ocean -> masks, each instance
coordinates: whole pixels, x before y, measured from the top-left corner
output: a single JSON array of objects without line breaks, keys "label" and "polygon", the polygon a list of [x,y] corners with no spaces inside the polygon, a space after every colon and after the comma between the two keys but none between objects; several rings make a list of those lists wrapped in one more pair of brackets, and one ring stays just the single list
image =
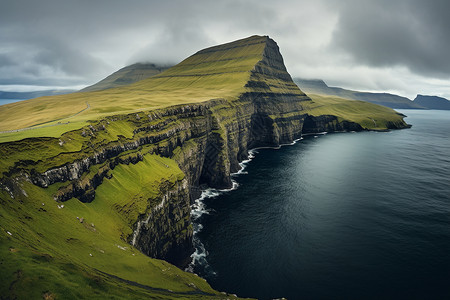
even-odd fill
[{"label": "ocean", "polygon": [[450,111],[422,110],[402,110],[412,128],[385,132],[333,133],[305,137],[293,145],[274,149],[251,150],[252,160],[243,163],[245,170],[233,176],[235,187],[230,191],[206,190],[194,206],[193,213],[196,251],[191,270],[207,279],[213,288],[240,296],[267,299],[285,297],[289,299],[450,299]]}]

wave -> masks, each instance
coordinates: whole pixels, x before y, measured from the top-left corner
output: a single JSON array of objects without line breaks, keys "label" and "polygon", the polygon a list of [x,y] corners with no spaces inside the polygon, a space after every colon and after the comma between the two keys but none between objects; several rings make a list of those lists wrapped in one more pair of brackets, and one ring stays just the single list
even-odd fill
[{"label": "wave", "polygon": [[[224,193],[237,189],[239,185],[238,182],[232,179],[232,187],[228,189],[218,189],[210,188],[203,190],[199,198],[195,200],[191,207],[191,217],[193,224],[193,245],[195,250],[193,254],[191,254],[191,262],[185,270],[189,272],[194,273],[196,266],[200,266],[205,273],[209,276],[215,276],[217,274],[209,264],[206,258],[208,253],[204,245],[198,236],[198,234],[203,229],[203,225],[200,222],[200,218],[205,214],[209,214],[215,210],[207,208],[203,200],[207,199],[214,198]],[[231,174],[234,176],[241,174],[247,174],[242,171],[245,169],[247,163],[251,161],[250,157],[254,158],[253,153],[248,159],[240,163],[241,168],[238,172]]]},{"label": "wave", "polygon": [[[294,140],[290,143],[281,144],[277,146],[273,147],[274,146],[267,146],[254,148],[248,152],[261,149],[273,149],[277,150],[284,146],[290,146],[294,145],[298,142],[304,139],[302,138],[304,137],[300,137],[300,138]],[[317,133],[320,134],[325,134],[328,132],[323,132],[325,133]]]},{"label": "wave", "polygon": [[219,190],[212,188],[207,188],[209,189],[203,190],[199,198],[195,200],[191,207],[191,218],[193,225],[193,245],[195,250],[193,254],[191,254],[191,261],[185,270],[189,272],[194,273],[196,266],[201,266],[205,273],[209,275],[217,275],[214,271],[210,266],[206,258],[208,253],[204,245],[198,236],[198,233],[203,229],[203,225],[199,222],[201,217],[206,214],[210,214],[213,210],[207,208],[204,202],[205,199],[214,198],[218,196],[226,190]]},{"label": "wave", "polygon": [[[258,153],[257,150],[258,149],[252,149],[248,151],[248,159],[244,160],[243,161],[239,163],[239,165],[241,168],[241,169],[234,173],[231,173],[231,177],[243,174],[247,174],[249,173],[244,171],[248,163],[249,163],[254,159],[256,154]],[[235,183],[237,185],[236,188],[238,187],[238,183],[232,179],[233,187],[232,185],[231,191],[232,189],[233,191]]]},{"label": "wave", "polygon": [[301,137],[292,142],[285,144],[281,144],[276,147],[259,147],[248,150],[248,159],[244,160],[239,163],[240,168],[237,172],[229,174],[231,175],[232,188],[226,189],[222,189],[208,188],[203,190],[199,198],[197,198],[191,206],[191,219],[193,223],[193,245],[195,249],[194,253],[191,256],[191,262],[185,270],[194,274],[196,268],[200,268],[208,276],[216,276],[217,274],[210,265],[207,260],[208,252],[197,234],[203,229],[203,225],[200,223],[202,215],[209,214],[214,211],[206,206],[204,200],[214,198],[224,193],[235,190],[239,187],[239,183],[233,179],[240,175],[245,175],[249,173],[245,171],[247,166],[255,157],[259,149],[279,149],[283,146],[291,146],[304,139]]}]

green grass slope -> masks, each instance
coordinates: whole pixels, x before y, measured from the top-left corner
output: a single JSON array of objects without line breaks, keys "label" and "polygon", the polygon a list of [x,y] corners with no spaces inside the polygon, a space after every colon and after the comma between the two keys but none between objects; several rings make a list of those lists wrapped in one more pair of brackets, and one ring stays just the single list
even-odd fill
[{"label": "green grass slope", "polygon": [[75,200],[57,204],[51,196],[58,187],[58,183],[46,189],[39,188],[30,183],[22,183],[23,193],[13,198],[5,189],[0,190],[1,205],[0,210],[1,222],[0,229],[0,261],[2,268],[0,275],[0,295],[6,299],[39,299],[48,294],[57,299],[103,298],[118,299],[158,298],[163,299],[210,299],[223,296],[210,288],[206,281],[192,274],[184,272],[166,262],[149,258],[141,253],[125,242],[123,238],[131,233],[131,225],[149,204],[146,198],[135,195],[151,195],[158,196],[158,187],[163,181],[172,186],[184,176],[174,161],[154,155],[146,155],[143,161],[135,165],[120,165],[114,169],[112,178],[107,180],[97,189],[95,202],[88,204]]},{"label": "green grass slope", "polygon": [[308,94],[313,101],[308,104],[307,108],[308,114],[313,116],[328,115],[332,115],[337,116],[340,121],[345,120],[359,124],[365,129],[370,130],[385,130],[391,127],[389,124],[402,124],[403,122],[404,115],[398,113],[392,109],[387,107],[363,101],[356,100],[352,100],[335,96],[331,96],[312,94]]},{"label": "green grass slope", "polygon": [[[13,132],[3,132],[36,126],[47,126],[45,130],[36,134],[32,131],[28,132],[26,137],[39,136],[43,134],[47,136],[58,136],[67,131],[86,125],[88,120],[98,119],[108,115],[160,108],[178,104],[203,102],[215,98],[232,99],[236,98],[245,90],[244,86],[248,80],[251,70],[262,57],[266,37],[256,36],[214,48],[214,52],[207,49],[198,52],[177,65],[156,76],[126,86],[93,92],[77,93],[59,96],[45,97],[0,106],[0,132],[8,135],[8,139],[2,140],[16,139]],[[19,138],[25,137],[19,132]]]},{"label": "green grass slope", "polygon": [[[197,299],[234,298],[213,290],[204,280],[193,274],[184,272],[166,262],[145,256],[129,244],[134,224],[140,216],[157,208],[168,190],[175,190],[187,179],[174,159],[156,155],[156,149],[166,149],[173,145],[175,156],[197,151],[194,139],[183,135],[199,135],[207,117],[192,115],[189,122],[168,113],[169,106],[219,99],[210,109],[221,120],[222,124],[212,124],[215,132],[207,132],[208,138],[220,135],[227,127],[234,128],[236,112],[252,105],[239,97],[244,94],[263,95],[270,97],[270,105],[258,98],[260,108],[273,106],[275,118],[277,109],[286,121],[300,127],[298,119],[303,113],[313,115],[334,115],[341,119],[359,123],[366,129],[386,129],[388,122],[400,122],[401,116],[390,109],[362,102],[314,95],[311,101],[290,79],[279,57],[276,65],[267,57],[275,54],[266,49],[267,37],[254,36],[242,40],[202,50],[161,74],[125,86],[100,91],[41,98],[0,107],[0,130],[5,131],[30,127],[35,129],[0,133],[0,266],[0,296],[6,299],[70,299],[87,298],[138,299],[145,298],[168,299]],[[105,149],[116,149],[118,153],[109,160],[94,163],[75,180],[66,179],[41,187],[31,183],[31,174],[44,172],[95,156]],[[107,173],[95,190],[95,200],[86,204],[73,197],[64,202],[55,201],[55,197],[66,191],[76,183],[89,189],[88,185],[97,175]],[[161,137],[156,144],[149,143],[119,151],[141,139]],[[185,218],[180,218],[172,225],[187,232],[191,229]],[[138,156],[143,159],[135,163],[126,160]],[[291,105],[297,109],[289,120]],[[112,160],[121,162],[111,167]],[[228,137],[223,137],[217,142],[225,141]],[[176,132],[177,127],[186,129]],[[259,72],[251,72],[259,67]],[[153,114],[159,118],[149,118]]]},{"label": "green grass slope", "polygon": [[[254,36],[249,38],[216,47],[202,50],[188,58],[179,64],[155,76],[125,86],[92,92],[83,92],[57,96],[39,98],[0,106],[0,142],[19,140],[24,138],[44,136],[51,137],[58,137],[65,132],[83,127],[91,121],[110,115],[127,113],[155,109],[179,104],[203,102],[212,99],[218,98],[231,100],[236,98],[248,89],[245,85],[250,76],[250,71],[261,58],[266,37]],[[345,98],[353,99],[356,97],[343,93]],[[272,88],[276,87],[276,83],[269,83]],[[316,93],[315,89],[310,92]]]},{"label": "green grass slope", "polygon": [[[123,87],[103,91],[42,98],[2,108],[0,121],[6,129],[40,125],[38,129],[4,133],[0,149],[0,261],[2,265],[0,295],[7,299],[25,299],[54,298],[63,299],[86,298],[121,298],[195,299],[234,298],[215,291],[202,279],[193,274],[184,272],[166,262],[147,257],[130,245],[128,240],[138,216],[157,206],[164,193],[160,187],[175,188],[185,177],[174,160],[153,154],[150,146],[123,153],[121,157],[140,154],[144,160],[134,164],[120,164],[108,171],[108,175],[95,191],[95,202],[83,203],[73,198],[62,203],[53,198],[71,182],[52,183],[48,188],[40,188],[24,178],[14,177],[32,171],[40,172],[91,156],[107,145],[113,147],[122,145],[132,138],[139,138],[139,133],[135,133],[136,113],[125,116],[124,112],[147,110],[146,114],[140,113],[142,119],[153,109],[181,103],[192,103],[218,98],[236,100],[243,91],[254,66],[262,57],[266,37],[254,37],[218,47],[211,51],[206,49],[187,59],[179,65],[157,76]],[[81,179],[81,183],[87,182],[108,167],[106,163],[92,166]],[[91,132],[88,124],[101,129],[93,135],[83,133]],[[114,114],[109,120],[99,118]],[[158,133],[164,133],[164,127]]]}]

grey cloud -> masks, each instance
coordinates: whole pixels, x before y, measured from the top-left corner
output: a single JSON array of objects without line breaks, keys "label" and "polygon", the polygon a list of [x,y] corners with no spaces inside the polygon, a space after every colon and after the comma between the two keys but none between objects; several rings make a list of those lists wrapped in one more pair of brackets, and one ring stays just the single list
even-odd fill
[{"label": "grey cloud", "polygon": [[7,54],[1,53],[0,54],[0,66],[6,67],[13,66],[15,64],[13,60]]},{"label": "grey cloud", "polygon": [[80,49],[75,49],[67,46],[56,41],[52,41],[52,43],[47,42],[40,45],[39,51],[34,58],[34,62],[40,65],[48,66],[55,70],[55,71],[74,76],[83,77],[89,77],[89,68],[94,68],[100,70],[106,66],[100,61],[85,53]]},{"label": "grey cloud", "polygon": [[[0,84],[73,85],[92,84],[127,64],[142,61],[166,64],[176,63],[203,48],[257,34],[269,35],[278,42],[288,67],[293,76],[318,77],[358,88],[385,88],[389,82],[396,86],[391,88],[404,91],[410,77],[414,77],[416,84],[422,75],[444,78],[450,74],[449,60],[447,56],[449,46],[449,20],[445,14],[449,11],[447,2],[439,0],[422,1],[416,0],[378,1],[358,0],[282,0],[275,2],[271,0],[225,1],[195,0],[191,1],[177,0],[168,1],[142,0],[123,1],[119,0],[42,0],[38,1],[18,0],[10,1],[0,0]],[[396,82],[384,80],[388,77],[399,78]],[[417,91],[410,87],[407,93],[412,94]],[[383,71],[391,73],[386,76]]]},{"label": "grey cloud", "polygon": [[174,65],[201,48],[206,47],[214,43],[201,28],[199,23],[192,21],[184,21],[186,22],[169,24],[162,28],[160,33],[153,37],[150,43],[149,43],[143,48],[135,52],[127,61],[129,64],[139,62],[150,62],[162,65]]},{"label": "grey cloud", "polygon": [[54,39],[49,39],[44,37],[40,38],[35,37],[24,40],[18,39],[10,39],[3,37],[2,39],[9,49],[4,50],[0,57],[0,84],[32,84],[34,81],[37,85],[42,84],[54,85],[63,83],[67,85],[78,85],[88,79],[92,80],[91,69],[104,70],[106,65],[79,50],[67,46]]},{"label": "grey cloud", "polygon": [[160,28],[159,32],[151,37],[150,43],[135,53],[128,62],[131,63],[140,60],[168,64],[176,63],[203,48],[257,34],[268,34],[268,28],[275,28],[279,22],[275,22],[276,16],[271,8],[262,1],[226,1],[220,2],[203,0],[194,2],[180,1],[170,7],[159,7],[163,12],[164,19],[159,15],[157,24]]},{"label": "grey cloud", "polygon": [[433,0],[429,1],[409,0],[388,1],[350,0],[339,6],[340,17],[334,35],[331,47],[341,49],[354,58],[356,64],[364,64],[377,67],[396,66],[405,66],[415,73],[437,77],[450,78],[450,59],[448,50],[450,46],[450,19],[447,15],[450,10],[450,3],[446,0]]}]

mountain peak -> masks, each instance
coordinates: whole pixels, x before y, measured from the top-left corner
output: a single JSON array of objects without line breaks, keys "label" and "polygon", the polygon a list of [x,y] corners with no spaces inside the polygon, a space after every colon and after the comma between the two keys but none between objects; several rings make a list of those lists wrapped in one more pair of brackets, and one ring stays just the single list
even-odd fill
[{"label": "mountain peak", "polygon": [[268,36],[264,36],[254,35],[249,37],[222,44],[213,46],[200,50],[195,54],[193,55],[199,54],[218,51],[229,50],[235,48],[243,47],[248,46],[259,44],[263,44],[271,40]]},{"label": "mountain peak", "polygon": [[[82,90],[83,93],[76,93],[58,96],[39,98],[40,104],[45,109],[39,110],[34,109],[34,103],[17,103],[4,106],[0,112],[0,130],[10,130],[23,128],[51,122],[55,120],[70,121],[71,125],[78,121],[81,127],[85,121],[108,115],[129,113],[138,110],[146,110],[166,107],[172,105],[203,102],[213,99],[236,100],[246,93],[263,93],[272,99],[277,97],[273,95],[289,95],[291,101],[295,100],[299,101],[310,100],[293,82],[291,77],[287,71],[277,44],[267,36],[252,36],[240,40],[204,49],[187,58],[180,63],[166,70],[155,68],[155,64],[136,64],[126,67],[111,75],[92,87]],[[148,77],[149,70],[158,74]],[[29,114],[17,113],[20,111],[29,111]]]},{"label": "mountain peak", "polygon": [[329,88],[329,86],[321,79],[311,79],[299,78],[295,78],[295,80],[301,87],[310,88],[308,89],[319,88]]}]

